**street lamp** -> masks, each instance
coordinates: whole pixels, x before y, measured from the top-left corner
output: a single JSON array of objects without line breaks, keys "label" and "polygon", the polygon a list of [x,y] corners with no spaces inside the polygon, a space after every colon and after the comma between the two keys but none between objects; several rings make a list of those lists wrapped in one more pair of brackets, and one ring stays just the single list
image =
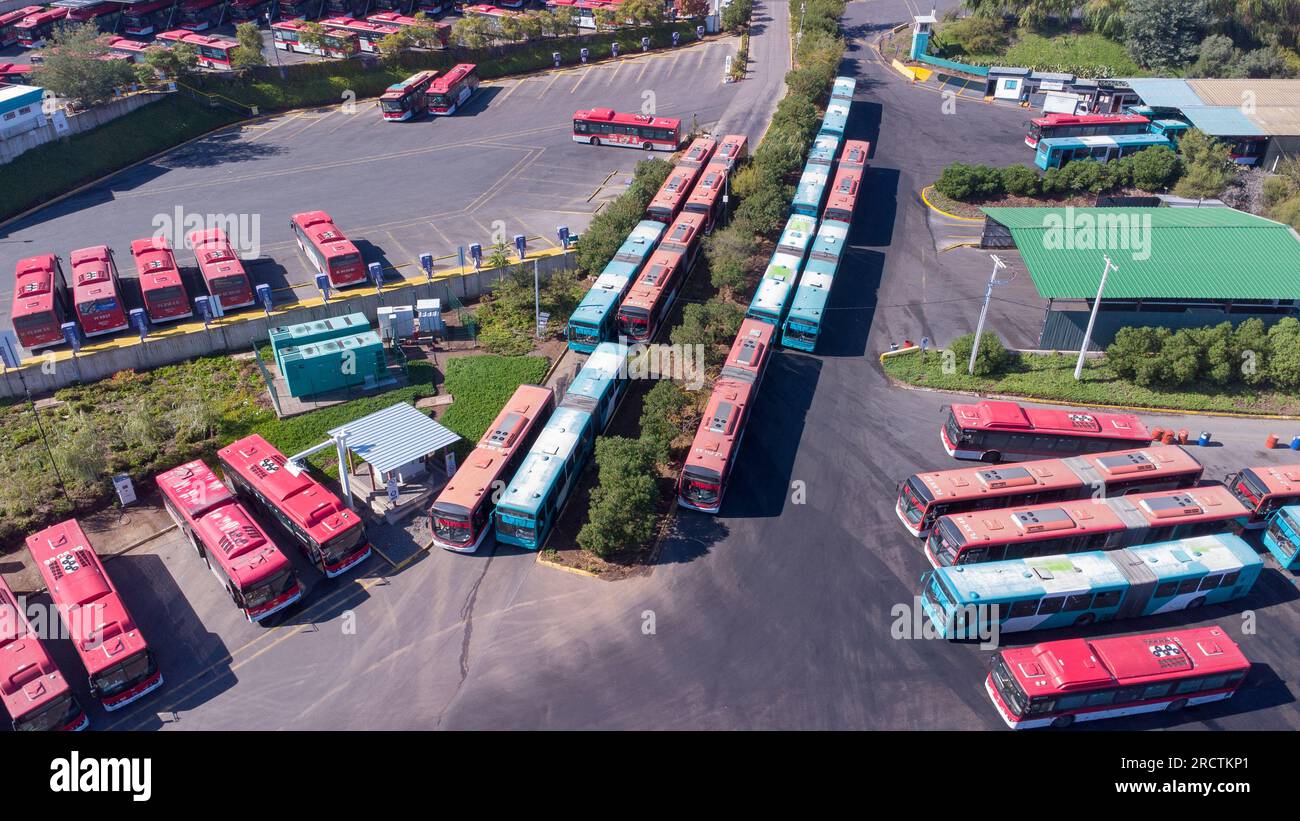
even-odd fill
[{"label": "street lamp", "polygon": [[972,376],[988,308],[994,286],[1007,284],[1015,278],[1014,274],[1008,280],[997,280],[996,277],[999,270],[1006,267],[1005,263],[995,254],[989,254],[994,264],[987,287],[974,338],[970,359],[968,365],[968,374]]},{"label": "street lamp", "polygon": [[1099,286],[1085,331],[1074,373],[1074,377],[1076,381],[1080,380],[1087,350],[1089,346],[1103,292],[1109,272],[1113,270],[1118,271],[1118,267],[1114,265],[1112,261],[1108,255],[1104,255],[1105,265],[1100,281]]}]

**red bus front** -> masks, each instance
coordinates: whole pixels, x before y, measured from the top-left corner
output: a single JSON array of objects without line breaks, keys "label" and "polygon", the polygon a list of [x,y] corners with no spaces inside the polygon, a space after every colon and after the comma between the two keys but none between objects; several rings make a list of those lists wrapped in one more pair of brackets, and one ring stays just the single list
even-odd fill
[{"label": "red bus front", "polygon": [[15,24],[15,28],[19,45],[25,48],[35,48],[42,45],[52,32],[55,25],[69,14],[68,8],[54,7],[49,9],[40,11],[27,17]]},{"label": "red bus front", "polygon": [[73,302],[75,311],[83,332],[88,338],[124,330],[128,327],[127,313],[121,298],[118,274],[110,249],[105,245],[73,251],[70,256],[73,284]]},{"label": "red bus front", "polygon": [[39,13],[43,10],[41,6],[29,6],[11,11],[0,13],[0,47],[5,47],[17,43],[19,38],[17,24],[26,18]]},{"label": "red bus front", "polygon": [[1281,507],[1300,503],[1300,465],[1283,465],[1247,468],[1227,477],[1227,486],[1236,498],[1252,512],[1245,525],[1246,529],[1260,529],[1264,527],[1269,517]]},{"label": "red bus front", "polygon": [[15,288],[11,319],[16,336],[23,347],[32,350],[63,342],[62,323],[66,321],[66,287],[59,259],[52,253],[18,260],[15,271]]},{"label": "red bus front", "polygon": [[223,0],[184,0],[179,10],[179,28],[194,32],[205,31],[216,23],[221,13]]},{"label": "red bus front", "polygon": [[475,64],[458,64],[448,71],[442,76],[433,81],[428,93],[428,112],[437,115],[451,115],[470,98],[481,82]]},{"label": "red bus front", "polygon": [[203,278],[210,294],[219,298],[223,310],[242,308],[254,304],[254,294],[250,279],[237,255],[233,251],[224,232],[220,228],[204,231],[197,231],[190,234],[187,239],[195,254]]},{"label": "red bus front", "polygon": [[145,309],[150,321],[156,323],[172,321],[192,316],[192,310],[171,249],[165,239],[146,238],[132,242],[131,252],[134,259]]},{"label": "red bus front", "polygon": [[257,21],[261,19],[268,8],[270,0],[233,0],[229,6],[230,19],[234,22]]}]

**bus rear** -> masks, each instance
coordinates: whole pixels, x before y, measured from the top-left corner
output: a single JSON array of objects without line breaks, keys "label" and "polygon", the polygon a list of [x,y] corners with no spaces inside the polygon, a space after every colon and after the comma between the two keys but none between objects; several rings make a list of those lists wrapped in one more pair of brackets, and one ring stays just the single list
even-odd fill
[{"label": "bus rear", "polygon": [[136,267],[143,303],[150,322],[155,323],[169,322],[191,317],[193,312],[170,245],[165,238],[152,237],[133,241],[130,247]]},{"label": "bus rear", "polygon": [[88,674],[91,695],[108,711],[120,709],[154,691],[164,683],[153,653],[96,553],[76,520],[70,519],[29,536],[26,544]]},{"label": "bus rear", "polygon": [[127,315],[121,297],[119,276],[111,250],[105,245],[71,251],[70,264],[73,282],[73,302],[75,311],[83,332],[88,338],[120,331],[128,327]]},{"label": "bus rear", "polygon": [[76,699],[64,676],[48,654],[39,636],[28,620],[22,603],[0,575],[0,697],[15,731],[81,731],[89,725],[89,718]]},{"label": "bus rear", "polygon": [[64,342],[61,326],[67,319],[67,288],[59,258],[53,254],[43,254],[18,260],[15,270],[15,288],[11,316],[11,322],[19,343],[30,351]]}]

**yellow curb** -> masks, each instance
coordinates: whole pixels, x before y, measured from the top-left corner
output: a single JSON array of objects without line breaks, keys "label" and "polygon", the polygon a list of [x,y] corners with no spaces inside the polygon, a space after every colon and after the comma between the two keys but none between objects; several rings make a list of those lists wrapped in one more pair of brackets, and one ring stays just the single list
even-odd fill
[{"label": "yellow curb", "polygon": [[909,354],[920,350],[919,346],[913,345],[912,346],[901,348],[897,350],[886,351],[881,353],[879,360],[882,366],[886,358],[896,356],[903,354]]},{"label": "yellow curb", "polygon": [[543,558],[540,551],[537,555],[536,563],[550,568],[570,573],[595,579],[602,579],[599,575],[582,569],[571,567],[550,561]]},{"label": "yellow curb", "polygon": [[934,185],[928,185],[921,190],[920,194],[923,201],[928,208],[946,217],[962,221],[975,222],[983,222],[984,218],[969,218],[956,215],[943,210],[932,204],[927,197],[926,192],[932,189]]},{"label": "yellow curb", "polygon": [[963,242],[948,247],[941,250],[940,253],[945,253],[958,248],[973,247],[979,248],[979,242]]}]

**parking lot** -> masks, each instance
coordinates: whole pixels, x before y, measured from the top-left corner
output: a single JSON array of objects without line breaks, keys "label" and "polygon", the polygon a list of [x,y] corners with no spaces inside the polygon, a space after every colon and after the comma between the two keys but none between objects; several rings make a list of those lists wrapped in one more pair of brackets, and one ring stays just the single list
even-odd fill
[{"label": "parking lot", "polygon": [[[684,127],[751,129],[756,140],[784,70],[751,83],[722,84],[722,66],[735,41],[728,38],[620,60],[485,84],[456,115],[403,123],[384,122],[373,100],[275,116],[207,136],[8,225],[0,245],[0,311],[8,322],[16,260],[51,250],[65,257],[74,248],[106,243],[115,249],[119,266],[130,279],[125,288],[129,307],[140,306],[128,249],[130,242],[192,215],[232,215],[243,220],[260,255],[246,265],[255,283],[270,283],[278,306],[315,292],[307,263],[297,250],[288,226],[291,213],[326,209],[371,263],[412,267],[423,252],[435,255],[437,270],[458,266],[456,247],[526,234],[532,247],[553,247],[557,225],[580,233],[600,206],[621,193],[643,151],[573,143],[570,117],[576,109],[603,106],[636,112],[651,104],[658,115],[681,118]],[[191,251],[179,250],[177,263],[188,267],[190,295],[201,293]],[[751,100],[764,87],[770,100]]]}]

